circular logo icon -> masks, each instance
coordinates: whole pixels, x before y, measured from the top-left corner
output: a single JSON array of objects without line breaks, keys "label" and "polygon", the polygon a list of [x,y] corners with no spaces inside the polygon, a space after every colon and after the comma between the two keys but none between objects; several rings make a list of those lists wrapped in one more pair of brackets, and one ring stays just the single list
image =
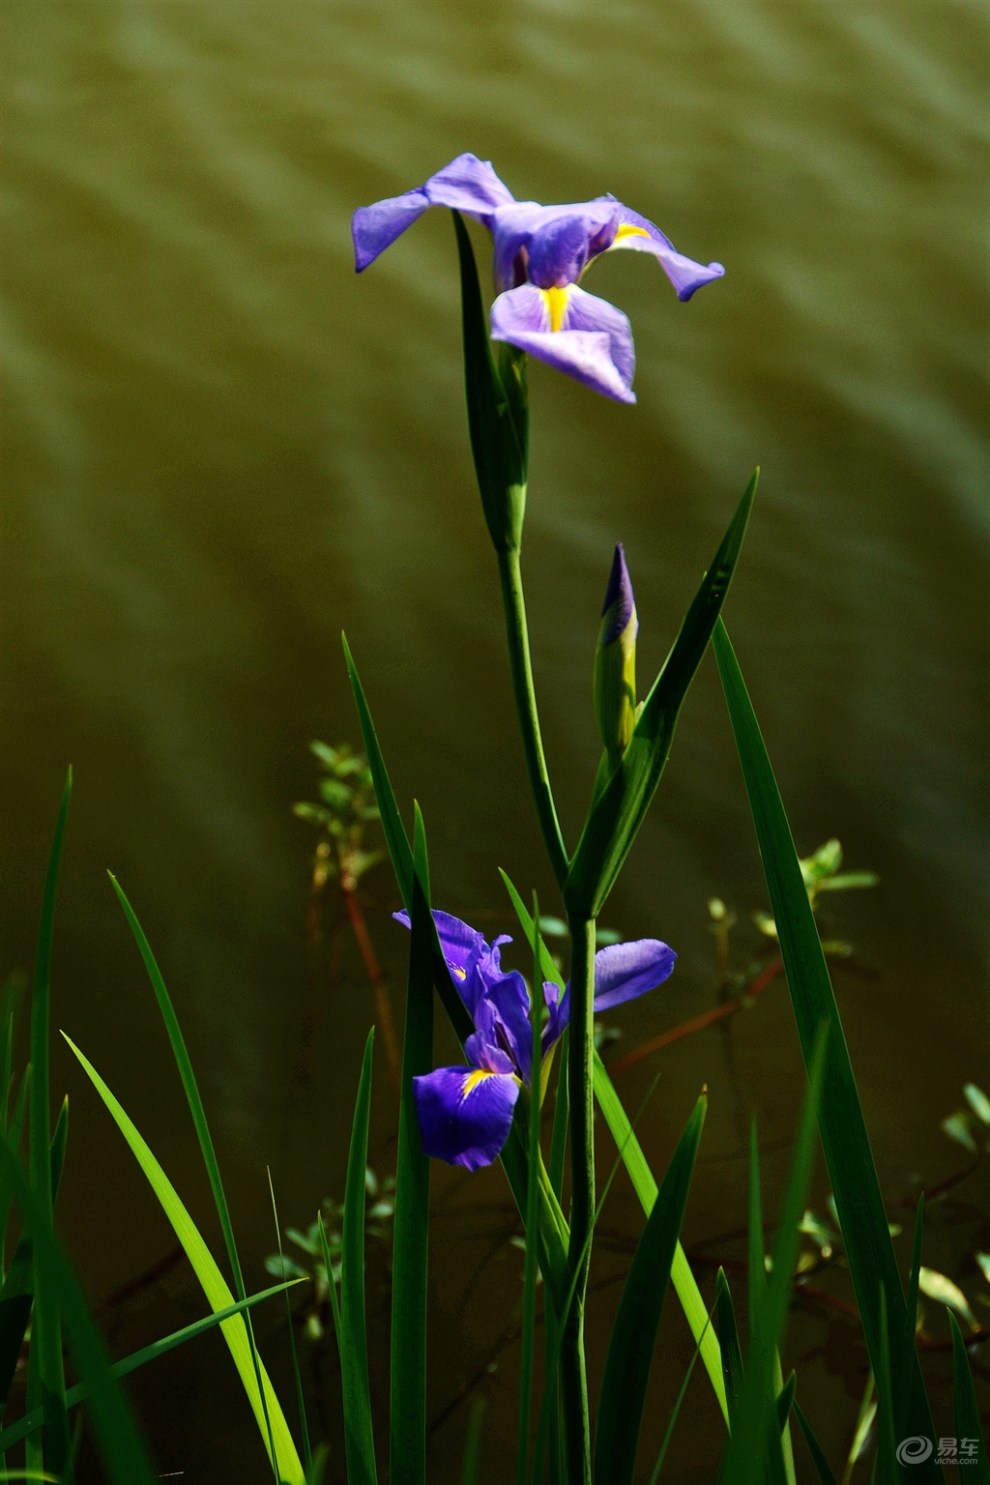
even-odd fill
[{"label": "circular logo icon", "polygon": [[902,1464],[911,1464],[922,1463],[928,1460],[933,1450],[933,1444],[930,1439],[922,1436],[910,1436],[902,1441],[897,1447],[895,1452],[897,1461]]}]

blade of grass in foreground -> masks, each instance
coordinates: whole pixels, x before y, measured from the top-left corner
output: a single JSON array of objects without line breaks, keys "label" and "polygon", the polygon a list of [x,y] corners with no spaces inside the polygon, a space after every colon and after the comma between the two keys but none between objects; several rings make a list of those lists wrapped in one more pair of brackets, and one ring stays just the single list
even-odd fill
[{"label": "blade of grass in foreground", "polygon": [[[900,1343],[907,1322],[904,1297],[877,1175],[839,1014],[785,811],[755,714],[724,625],[720,619],[712,636],[715,654],[755,824],[794,1013],[806,1066],[810,1067],[816,1034],[823,1023],[829,1028],[818,1114],[819,1128],[874,1375],[880,1375],[882,1354],[881,1287],[885,1297],[887,1344],[894,1398],[906,1400],[909,1434],[936,1437],[915,1347],[908,1352]],[[934,1480],[938,1472],[930,1462],[914,1466],[919,1479]]]},{"label": "blade of grass in foreground", "polygon": [[704,1122],[707,1100],[701,1097],[679,1141],[642,1234],[627,1277],[609,1345],[598,1410],[595,1453],[595,1485],[631,1485],[650,1369],[661,1315]]},{"label": "blade of grass in foreground", "polygon": [[[51,971],[55,910],[60,862],[72,790],[72,769],[68,769],[52,842],[43,893],[32,995],[30,1045],[32,1071],[29,1092],[29,1170],[31,1186],[45,1229],[52,1229],[54,1208],[50,1160],[51,1136],[49,1058]],[[37,1440],[29,1445],[26,1462],[30,1468],[40,1468],[46,1455],[48,1469],[70,1482],[72,1475],[71,1449],[64,1401],[65,1383],[57,1284],[47,1290],[41,1285],[40,1261],[35,1251],[34,1300],[29,1375],[29,1397],[36,1394],[45,1411],[44,1447]]]},{"label": "blade of grass in foreground", "polygon": [[[101,1076],[64,1032],[63,1037],[85,1071],[143,1171],[188,1258],[212,1309],[224,1309],[234,1304],[234,1298],[213,1257],[185,1207],[154,1154]],[[228,1346],[267,1450],[271,1448],[269,1440],[273,1440],[275,1457],[271,1462],[277,1479],[290,1485],[304,1485],[304,1470],[277,1397],[261,1361],[254,1355],[243,1317],[239,1315],[222,1323],[221,1331]]]},{"label": "blade of grass in foreground", "polygon": [[790,1462],[783,1435],[789,1403],[781,1422],[779,1353],[785,1326],[799,1241],[798,1229],[814,1162],[816,1113],[820,1094],[827,1030],[816,1041],[809,1072],[809,1088],[794,1142],[791,1169],[782,1204],[768,1282],[765,1268],[762,1229],[762,1205],[756,1138],[753,1130],[750,1178],[750,1335],[743,1382],[736,1395],[729,1445],[719,1485],[768,1485],[788,1478]]},{"label": "blade of grass in foreground", "polygon": [[[124,1358],[110,1363],[110,1369],[114,1378],[119,1380],[220,1324],[225,1320],[267,1299],[305,1282],[305,1278],[293,1278],[248,1297],[186,1326]],[[0,1455],[31,1433],[42,1427],[44,1420],[42,1410],[38,1409],[0,1431]],[[65,1395],[67,1408],[72,1408],[86,1401],[88,1396],[86,1385],[79,1383],[69,1388]]]},{"label": "blade of grass in foreground", "polygon": [[426,837],[421,815],[417,807],[414,831],[416,866],[413,885],[409,965],[402,1061],[393,1240],[392,1308],[390,1402],[390,1460],[392,1485],[426,1485],[426,1330],[430,1165],[422,1149],[412,1083],[413,1077],[431,1071],[433,1035],[433,960]]},{"label": "blade of grass in foreground", "polygon": [[953,1355],[953,1395],[955,1424],[957,1440],[975,1441],[977,1452],[974,1460],[976,1467],[973,1477],[981,1485],[990,1485],[990,1466],[983,1440],[979,1405],[965,1344],[959,1325],[951,1310],[947,1310],[952,1335]]},{"label": "blade of grass in foreground", "polygon": [[[623,1107],[597,1050],[592,1063],[595,1095],[644,1211],[649,1217],[656,1200],[658,1187]],[[671,1280],[697,1345],[723,1415],[728,1421],[728,1413],[718,1339],[708,1321],[708,1312],[682,1247],[678,1241],[671,1270]],[[532,918],[517,890],[503,870],[502,876],[519,921],[528,938],[532,933]],[[544,975],[562,986],[562,979],[546,947],[541,945],[541,961]]]},{"label": "blade of grass in foreground", "polygon": [[[154,992],[184,1090],[206,1169],[228,1256],[237,1298],[245,1298],[246,1289],[216,1153],[192,1064],[176,1013],[157,962],[139,921],[123,890],[112,873],[107,873],[123,910]],[[245,1312],[243,1320],[256,1373],[256,1393],[268,1426],[268,1451],[274,1461],[277,1452],[267,1415],[267,1394],[262,1386],[250,1314]]]},{"label": "blade of grass in foreground", "polygon": [[[348,1485],[375,1485],[376,1473],[367,1350],[364,1277],[364,1252],[367,1156],[374,1032],[372,1028],[367,1039],[356,1100],[346,1179],[342,1226],[341,1285],[338,1335],[340,1354],[345,1425]],[[332,1285],[332,1270],[328,1268],[328,1282]]]},{"label": "blade of grass in foreground", "polygon": [[[13,1185],[16,1200],[31,1231],[39,1286],[44,1287],[65,1318],[72,1353],[89,1395],[89,1415],[112,1485],[156,1485],[156,1472],[125,1396],[113,1376],[103,1340],[91,1318],[85,1298],[56,1237],[42,1203],[38,1201],[5,1137],[0,1136],[0,1175]],[[59,1400],[64,1414],[66,1402],[64,1388]],[[47,1410],[41,1410],[47,1424]]]}]

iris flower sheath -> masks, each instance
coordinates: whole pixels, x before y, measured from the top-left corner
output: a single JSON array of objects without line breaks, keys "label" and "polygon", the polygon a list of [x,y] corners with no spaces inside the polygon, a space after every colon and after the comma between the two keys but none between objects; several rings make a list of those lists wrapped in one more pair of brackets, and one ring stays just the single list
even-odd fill
[{"label": "iris flower sheath", "polygon": [[618,308],[578,287],[585,269],[604,252],[622,248],[650,254],[657,259],[681,300],[688,300],[698,288],[725,273],[720,263],[703,266],[677,252],[668,238],[651,222],[607,194],[585,203],[549,206],[516,201],[488,162],[464,153],[414,190],[358,210],[352,219],[356,269],[361,272],[431,206],[447,207],[477,218],[493,234],[496,298],[491,310],[491,336],[543,361],[605,396],[624,402],[636,401],[631,388],[635,358],[630,322]]},{"label": "iris flower sheath", "polygon": [[[463,1044],[469,1065],[443,1068],[412,1080],[424,1151],[429,1155],[474,1170],[495,1161],[507,1141],[521,1085],[529,1085],[532,1063],[532,1032],[529,991],[520,973],[501,969],[500,946],[512,940],[502,935],[489,945],[480,932],[452,916],[436,910],[433,915],[446,963],[476,1030]],[[665,943],[649,939],[606,947],[595,954],[595,1011],[602,1011],[643,994],[669,978],[677,956]],[[570,1011],[569,991],[549,982],[542,986],[548,1015],[541,1034],[541,1053],[545,1055],[566,1029]],[[394,916],[408,927],[411,920],[403,911]]]}]

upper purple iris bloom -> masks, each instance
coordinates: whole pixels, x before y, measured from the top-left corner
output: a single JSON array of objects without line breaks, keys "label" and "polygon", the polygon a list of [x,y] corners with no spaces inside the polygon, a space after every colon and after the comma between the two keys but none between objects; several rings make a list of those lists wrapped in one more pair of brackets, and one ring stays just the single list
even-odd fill
[{"label": "upper purple iris bloom", "polygon": [[419,188],[355,211],[352,228],[357,272],[361,272],[431,206],[448,207],[479,219],[493,235],[496,299],[491,310],[491,336],[531,354],[606,396],[625,402],[636,401],[631,388],[635,359],[630,323],[621,310],[577,287],[583,272],[595,258],[612,249],[626,248],[654,255],[682,300],[688,300],[699,287],[723,275],[723,266],[713,262],[706,267],[678,253],[668,238],[651,222],[608,195],[584,203],[550,206],[516,201],[488,163],[469,153],[458,156]]},{"label": "upper purple iris bloom", "polygon": [[[424,1151],[429,1155],[474,1170],[497,1159],[508,1138],[520,1087],[529,1083],[532,1066],[532,1032],[529,991],[520,973],[501,969],[500,946],[512,940],[501,935],[490,946],[480,933],[452,915],[434,910],[433,916],[445,960],[476,1030],[463,1044],[470,1066],[443,1068],[412,1080]],[[594,1007],[599,1012],[641,995],[669,978],[677,956],[665,943],[649,939],[606,947],[596,953]],[[548,1052],[567,1026],[570,1007],[569,991],[549,981],[542,986],[548,1016],[541,1035],[542,1053]],[[394,916],[408,928],[410,915],[402,911]]]}]

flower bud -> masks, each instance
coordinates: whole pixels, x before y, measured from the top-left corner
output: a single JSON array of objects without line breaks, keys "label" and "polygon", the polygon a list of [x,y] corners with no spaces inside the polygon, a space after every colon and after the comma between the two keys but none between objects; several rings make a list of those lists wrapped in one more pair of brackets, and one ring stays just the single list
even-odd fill
[{"label": "flower bud", "polygon": [[621,544],[617,543],[603,609],[594,666],[594,702],[599,729],[605,748],[611,757],[621,756],[630,741],[636,719],[635,652],[638,623],[633,592]]}]

